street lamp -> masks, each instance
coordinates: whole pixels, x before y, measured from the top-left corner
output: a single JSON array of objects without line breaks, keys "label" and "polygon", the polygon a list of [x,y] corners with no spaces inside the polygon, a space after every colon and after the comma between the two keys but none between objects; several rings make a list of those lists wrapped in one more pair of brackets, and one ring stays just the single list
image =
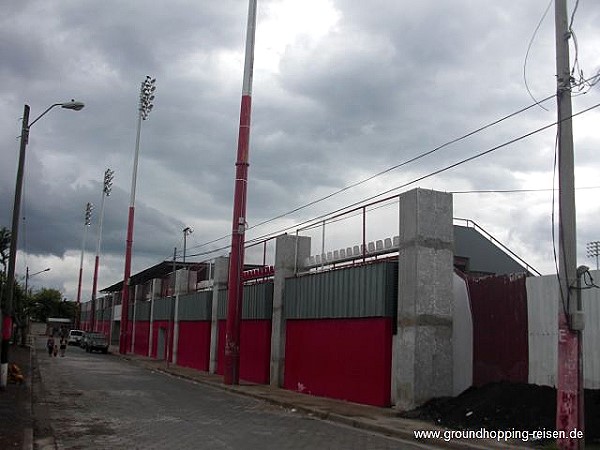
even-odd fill
[{"label": "street lamp", "polygon": [[182,230],[183,232],[184,243],[183,252],[183,261],[185,264],[186,256],[186,252],[187,236],[193,233],[193,228],[189,226],[187,226]]},{"label": "street lamp", "polygon": [[29,293],[28,290],[28,283],[29,279],[41,273],[43,273],[51,270],[51,268],[47,268],[43,270],[36,272],[32,274],[29,273],[29,268],[27,265],[26,269],[25,288],[25,293],[26,297]]},{"label": "street lamp", "polygon": [[25,157],[30,128],[47,113],[55,107],[59,106],[65,109],[77,111],[81,110],[85,105],[81,102],[71,100],[70,102],[56,103],[50,106],[41,114],[30,123],[29,118],[30,109],[29,105],[25,104],[22,121],[22,129],[20,139],[20,148],[12,220],[11,237],[7,283],[8,288],[6,306],[1,322],[2,328],[2,340],[0,348],[1,353],[0,358],[0,389],[4,389],[7,383],[8,363],[9,342],[12,330],[13,303],[15,276],[15,271],[18,236],[18,231],[23,181]]},{"label": "street lamp", "polygon": [[119,351],[122,355],[126,353],[128,338],[128,329],[127,325],[128,321],[129,280],[130,278],[133,235],[136,184],[140,142],[141,126],[142,121],[147,119],[150,113],[153,108],[153,104],[156,79],[146,75],[146,79],[141,83],[138,114],[138,119],[133,168],[127,231],[125,260],[122,292],[120,337],[119,344]]},{"label": "street lamp", "polygon": [[600,241],[591,241],[593,242],[588,242],[586,245],[587,252],[587,256],[591,258],[595,257],[596,261],[596,270],[599,270],[599,266],[600,246]]},{"label": "street lamp", "polygon": [[[25,297],[27,300],[30,294],[28,287],[28,283],[30,278],[37,275],[51,270],[51,268],[47,268],[29,275],[29,268],[27,265],[26,269],[25,286]],[[26,336],[29,332],[30,326],[30,313],[28,312],[25,319],[26,320],[25,331],[21,333],[21,344],[25,346],[25,340]]]},{"label": "street lamp", "polygon": [[94,206],[89,201],[86,205],[84,220],[84,229],[82,241],[82,248],[80,258],[79,275],[77,295],[76,301],[78,314],[76,318],[77,324],[77,329],[79,326],[79,317],[81,294],[82,284],[83,268],[83,264],[86,242],[88,228],[90,227],[91,223],[91,217]]},{"label": "street lamp", "polygon": [[111,192],[113,179],[114,175],[114,171],[109,168],[105,170],[102,195],[98,231],[98,235],[95,260],[94,272],[93,276],[92,299],[91,318],[92,332],[93,330],[95,315],[95,303],[97,291],[97,283],[99,264],[99,258],[101,246],[101,242],[103,222],[105,201],[105,198],[109,196]]}]

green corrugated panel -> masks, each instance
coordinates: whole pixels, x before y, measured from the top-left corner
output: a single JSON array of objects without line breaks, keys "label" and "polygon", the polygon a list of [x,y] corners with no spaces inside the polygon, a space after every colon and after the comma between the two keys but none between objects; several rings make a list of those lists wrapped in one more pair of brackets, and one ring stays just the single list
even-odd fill
[{"label": "green corrugated panel", "polygon": [[178,318],[182,321],[189,320],[187,321],[196,320],[211,320],[212,308],[212,291],[203,291],[190,294],[182,295],[179,297],[178,310]]},{"label": "green corrugated panel", "polygon": [[[273,282],[267,282],[244,286],[244,294],[242,310],[242,319],[271,319],[272,315],[273,293]],[[227,290],[220,290],[218,300],[218,309],[217,314],[219,320],[225,320],[227,315]]]},{"label": "green corrugated panel", "polygon": [[266,282],[244,286],[244,295],[243,304],[242,319],[271,319],[272,315],[273,293],[273,282]]},{"label": "green corrugated panel", "polygon": [[153,315],[153,320],[169,320],[173,317],[174,299],[173,297],[165,297],[154,300],[154,304]]},{"label": "green corrugated panel", "polygon": [[111,319],[112,312],[112,308],[110,306],[109,308],[105,308],[103,312],[103,320],[107,321]]},{"label": "green corrugated panel", "polygon": [[312,274],[286,280],[285,291],[285,312],[286,318],[335,318],[358,317],[393,317],[397,298],[397,262],[385,262]]},{"label": "green corrugated panel", "polygon": [[149,301],[139,301],[135,303],[135,321],[150,321],[150,315],[151,305]]}]

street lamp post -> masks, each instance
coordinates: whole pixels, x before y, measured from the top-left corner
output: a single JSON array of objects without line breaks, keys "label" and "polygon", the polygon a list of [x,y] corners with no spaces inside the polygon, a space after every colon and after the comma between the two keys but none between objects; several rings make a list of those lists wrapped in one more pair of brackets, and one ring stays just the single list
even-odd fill
[{"label": "street lamp post", "polygon": [[[91,221],[91,216],[93,208],[93,204],[89,202],[86,205],[84,220],[84,229],[82,241],[82,246],[80,258],[79,274],[77,296],[76,300],[77,310],[77,328],[79,328],[79,323],[80,305],[82,284],[83,270],[83,263],[85,251],[88,228],[90,227]],[[92,311],[94,305],[92,303]]]},{"label": "street lamp post", "polygon": [[51,268],[47,268],[40,271],[36,272],[32,274],[29,274],[29,268],[27,265],[26,269],[25,288],[25,295],[27,295],[29,294],[28,289],[28,282],[30,278],[37,275],[51,270]]},{"label": "street lamp post", "polygon": [[128,335],[128,314],[129,286],[131,266],[135,201],[136,184],[140,142],[141,126],[142,121],[147,119],[150,113],[153,108],[153,104],[156,79],[148,76],[141,84],[138,113],[137,133],[136,138],[133,169],[127,232],[124,271],[121,307],[121,324],[120,329],[119,352],[124,355],[127,351]]},{"label": "street lamp post", "polygon": [[93,328],[95,316],[95,304],[97,292],[97,285],[99,265],[99,260],[101,245],[102,232],[104,212],[105,202],[105,198],[110,195],[112,187],[112,181],[115,173],[109,167],[105,172],[104,176],[102,196],[99,218],[98,233],[95,261],[93,277],[92,298],[91,321],[93,332]]},{"label": "street lamp post", "polygon": [[193,233],[193,228],[189,226],[188,226],[183,229],[183,237],[184,241],[183,252],[183,260],[184,264],[186,260],[186,252],[187,240],[187,236]]},{"label": "street lamp post", "polygon": [[12,329],[13,303],[15,276],[15,271],[18,236],[18,231],[24,170],[25,157],[30,128],[47,113],[55,107],[59,106],[65,109],[77,111],[81,110],[85,105],[81,102],[71,100],[70,102],[60,103],[56,103],[50,106],[41,114],[31,122],[29,122],[30,106],[25,103],[22,121],[22,127],[20,139],[20,149],[14,200],[12,223],[8,273],[6,284],[8,287],[6,306],[0,322],[2,326],[2,340],[0,348],[0,389],[4,389],[7,383],[9,350],[9,345]]},{"label": "street lamp post", "polygon": [[[30,295],[28,286],[30,278],[37,275],[51,270],[51,268],[47,268],[29,275],[29,268],[27,265],[26,269],[25,286],[25,295],[27,299]],[[26,317],[25,331],[21,335],[21,344],[25,346],[25,336],[29,333],[30,323],[30,314],[28,313]]]}]

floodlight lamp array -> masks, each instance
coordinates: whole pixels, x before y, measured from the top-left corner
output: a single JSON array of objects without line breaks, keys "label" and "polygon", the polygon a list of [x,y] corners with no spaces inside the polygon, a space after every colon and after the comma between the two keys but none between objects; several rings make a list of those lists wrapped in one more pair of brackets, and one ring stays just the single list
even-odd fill
[{"label": "floodlight lamp array", "polygon": [[140,115],[143,120],[147,120],[149,114],[153,108],[153,103],[152,103],[155,98],[154,93],[156,89],[155,83],[156,79],[146,75],[146,79],[142,82],[140,92],[140,102],[139,109]]},{"label": "floodlight lamp array", "polygon": [[114,171],[109,168],[105,170],[104,178],[103,191],[106,196],[109,196],[111,192],[114,175]]},{"label": "floodlight lamp array", "polygon": [[90,226],[91,224],[91,218],[94,207],[92,203],[88,202],[86,205],[85,216],[85,223],[84,221],[85,226]]}]

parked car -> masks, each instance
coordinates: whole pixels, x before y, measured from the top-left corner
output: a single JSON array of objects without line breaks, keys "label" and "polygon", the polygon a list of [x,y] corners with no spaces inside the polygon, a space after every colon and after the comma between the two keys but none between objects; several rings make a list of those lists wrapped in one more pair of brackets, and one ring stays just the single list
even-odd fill
[{"label": "parked car", "polygon": [[81,346],[85,351],[89,353],[93,351],[100,351],[105,354],[108,353],[109,344],[108,339],[103,333],[89,332],[84,334],[81,341]]},{"label": "parked car", "polygon": [[71,330],[69,331],[68,340],[68,345],[76,345],[80,346],[81,340],[84,334],[84,331],[80,330]]}]

